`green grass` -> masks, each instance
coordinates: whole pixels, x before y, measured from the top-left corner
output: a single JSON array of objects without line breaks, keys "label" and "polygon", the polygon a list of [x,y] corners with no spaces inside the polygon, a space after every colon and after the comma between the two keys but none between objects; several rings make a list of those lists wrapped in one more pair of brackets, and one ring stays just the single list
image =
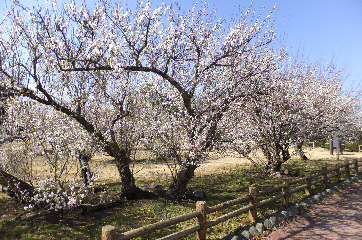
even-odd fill
[{"label": "green grass", "polygon": [[[2,221],[0,224],[0,229],[1,239],[62,239],[88,239],[83,237],[84,232],[76,228],[72,228],[68,227],[63,223],[52,224],[45,221],[40,222],[35,224],[30,223],[26,221],[17,222],[15,221]],[[100,239],[100,234],[97,234],[99,237]]]},{"label": "green grass", "polygon": [[[101,239],[101,227],[110,224],[116,226],[119,233],[160,221],[161,220],[181,215],[195,210],[195,202],[191,201],[176,201],[171,199],[159,198],[160,199],[127,201],[122,205],[101,214],[97,215],[82,216],[81,219],[77,219],[77,213],[71,217],[64,215],[61,221],[54,223],[47,221],[21,221],[17,220],[7,221],[0,221],[0,239]],[[264,189],[284,183],[282,179],[273,179],[245,166],[223,174],[212,174],[201,177],[196,177],[190,182],[190,186],[203,190],[207,197],[206,201],[208,206],[210,206],[246,195],[250,185],[256,185],[260,189]],[[213,227],[207,230],[209,239],[216,239],[229,233],[240,230],[252,223],[250,221],[246,213]],[[304,176],[305,172],[314,173],[318,172],[323,165],[329,163],[321,160],[312,161],[290,160],[284,166],[294,175],[286,177],[290,180]],[[195,224],[196,220],[191,220],[143,237],[137,239],[154,239],[158,237],[166,235]],[[263,218],[267,217],[279,210],[283,208],[282,199],[258,210],[258,217]],[[220,216],[241,207],[243,205],[238,205],[225,210],[208,215],[210,219]],[[109,192],[112,194],[118,194],[120,190],[120,184],[116,183],[109,183]],[[290,199],[291,202],[297,202],[305,197],[303,190],[292,195]],[[313,187],[313,191],[319,191],[323,188],[322,184],[318,184],[317,186]],[[169,182],[157,183],[167,186]],[[189,239],[195,239],[195,235],[190,235]],[[1,199],[1,204],[6,200]],[[144,181],[141,184],[150,182]]]}]

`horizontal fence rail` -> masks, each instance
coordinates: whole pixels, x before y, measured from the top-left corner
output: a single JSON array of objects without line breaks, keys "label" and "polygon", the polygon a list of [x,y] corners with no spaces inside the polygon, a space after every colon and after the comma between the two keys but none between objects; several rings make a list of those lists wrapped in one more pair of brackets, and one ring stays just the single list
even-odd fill
[{"label": "horizontal fence rail", "polygon": [[[180,231],[158,239],[160,240],[168,240],[181,238],[196,232],[197,240],[206,240],[206,230],[211,227],[217,225],[241,214],[249,212],[249,217],[252,222],[256,222],[257,218],[257,212],[258,208],[275,201],[279,199],[283,199],[283,205],[288,206],[291,194],[304,190],[307,196],[311,195],[313,186],[319,183],[323,183],[324,190],[327,188],[329,179],[334,178],[338,183],[341,179],[341,175],[344,174],[346,178],[350,178],[352,169],[357,174],[361,165],[361,160],[354,159],[352,162],[346,161],[342,164],[336,164],[336,166],[330,169],[323,167],[321,171],[315,174],[306,173],[305,177],[291,181],[285,180],[283,184],[260,191],[259,192],[257,186],[253,186],[249,187],[249,194],[239,198],[225,202],[219,204],[208,208],[205,201],[198,201],[196,204],[196,211],[168,219],[116,235],[116,227],[109,225],[102,227],[102,240],[125,240],[130,239],[154,232],[158,230],[196,218],[196,225],[191,226],[186,229]],[[226,209],[233,206],[238,205],[243,203],[247,204],[236,210],[211,220],[207,220],[209,214]],[[259,201],[258,198],[276,193],[277,194]],[[290,186],[302,184],[293,188]]]}]

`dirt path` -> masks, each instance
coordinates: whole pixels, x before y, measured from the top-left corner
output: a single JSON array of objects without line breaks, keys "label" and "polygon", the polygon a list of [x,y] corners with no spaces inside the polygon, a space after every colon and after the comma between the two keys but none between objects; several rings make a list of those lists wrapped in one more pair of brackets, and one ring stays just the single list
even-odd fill
[{"label": "dirt path", "polygon": [[267,240],[306,239],[334,239],[332,240],[341,239],[362,239],[362,180],[345,189],[342,193],[336,194],[324,201],[313,209],[310,213],[298,216],[286,225],[277,229],[263,239]]}]

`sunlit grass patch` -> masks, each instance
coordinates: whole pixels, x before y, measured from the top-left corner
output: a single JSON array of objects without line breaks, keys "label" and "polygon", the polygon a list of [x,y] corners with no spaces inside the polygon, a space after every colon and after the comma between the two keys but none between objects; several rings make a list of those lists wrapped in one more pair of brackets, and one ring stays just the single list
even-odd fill
[{"label": "sunlit grass patch", "polygon": [[[118,234],[123,232],[187,213],[195,210],[196,202],[190,200],[178,201],[165,197],[161,197],[154,199],[124,201],[118,206],[93,214],[81,216],[76,214],[70,215],[65,214],[59,221],[53,223],[47,220],[30,222],[18,220],[0,221],[0,233],[2,239],[100,239],[102,226],[110,224],[116,226]],[[260,190],[267,189],[282,184],[285,179],[291,180],[303,177],[306,172],[313,174],[319,172],[322,166],[334,167],[335,162],[320,160],[296,160],[292,159],[283,166],[289,173],[274,179],[270,174],[266,174],[248,166],[239,167],[231,170],[218,173],[212,173],[202,176],[195,176],[189,185],[205,192],[207,205],[210,207],[223,202],[247,195],[249,191],[249,186],[254,185]],[[211,239],[215,239],[230,233],[241,230],[251,224],[247,212],[208,229],[207,236]],[[136,239],[153,239],[182,230],[197,223],[194,219]],[[284,208],[282,199],[258,209],[258,218],[265,218]],[[108,193],[111,198],[115,198],[121,194],[121,183],[108,181]],[[208,215],[209,219],[213,219],[246,205],[246,203],[234,206]],[[305,198],[304,190],[294,193],[289,199],[292,204]],[[155,184],[155,180],[151,178],[143,181],[138,181],[137,185],[141,186],[145,184]],[[156,182],[166,189],[170,185],[170,179]],[[323,183],[312,186],[312,191],[317,192],[323,189]],[[2,193],[0,199],[1,203],[10,200]],[[195,239],[194,234],[185,239]],[[329,184],[335,183],[335,179],[330,179]],[[270,195],[259,198],[268,198]]]}]

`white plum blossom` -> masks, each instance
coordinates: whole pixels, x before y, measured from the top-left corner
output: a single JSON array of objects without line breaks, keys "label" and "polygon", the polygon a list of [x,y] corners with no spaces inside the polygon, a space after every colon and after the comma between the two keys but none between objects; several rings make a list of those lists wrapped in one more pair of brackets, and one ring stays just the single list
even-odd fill
[{"label": "white plum blossom", "polygon": [[[326,133],[326,129],[334,127],[327,120],[323,129],[307,134],[315,126],[320,125],[320,111],[332,117],[332,112],[353,113],[355,109],[349,98],[339,93],[338,71],[321,71],[319,67],[305,68],[287,58],[287,52],[273,43],[278,34],[274,26],[276,7],[267,12],[255,13],[252,5],[244,12],[237,12],[229,19],[217,19],[216,9],[210,8],[206,2],[196,3],[188,10],[183,10],[179,1],[171,4],[164,3],[152,10],[150,0],[145,3],[138,0],[135,9],[127,9],[119,3],[101,1],[92,8],[76,6],[74,2],[60,6],[53,2],[53,8],[40,9],[23,15],[17,13],[26,11],[16,2],[0,25],[0,60],[1,94],[10,98],[21,96],[60,114],[53,117],[56,123],[66,118],[76,130],[70,145],[77,145],[89,138],[115,159],[123,187],[125,197],[135,197],[138,190],[130,165],[132,161],[131,156],[142,144],[158,158],[166,161],[173,170],[173,182],[169,190],[176,197],[181,198],[185,196],[188,184],[196,169],[216,147],[229,149],[241,144],[238,152],[246,152],[268,140],[268,147],[276,129],[280,129],[276,136],[283,138],[283,145],[288,146],[292,143]],[[52,143],[56,156],[62,159],[75,155],[74,151],[63,152],[64,144],[45,134],[41,141]],[[69,138],[67,129],[57,132],[56,139]],[[280,148],[275,152],[268,152],[277,156],[280,151],[288,158],[287,148]],[[355,122],[356,117],[349,114],[347,120]],[[54,123],[52,130],[65,128]],[[338,99],[324,98],[330,93]],[[335,101],[342,103],[343,108],[336,107]],[[47,157],[49,164],[53,164],[53,159]],[[317,103],[323,98],[326,104]]]}]

